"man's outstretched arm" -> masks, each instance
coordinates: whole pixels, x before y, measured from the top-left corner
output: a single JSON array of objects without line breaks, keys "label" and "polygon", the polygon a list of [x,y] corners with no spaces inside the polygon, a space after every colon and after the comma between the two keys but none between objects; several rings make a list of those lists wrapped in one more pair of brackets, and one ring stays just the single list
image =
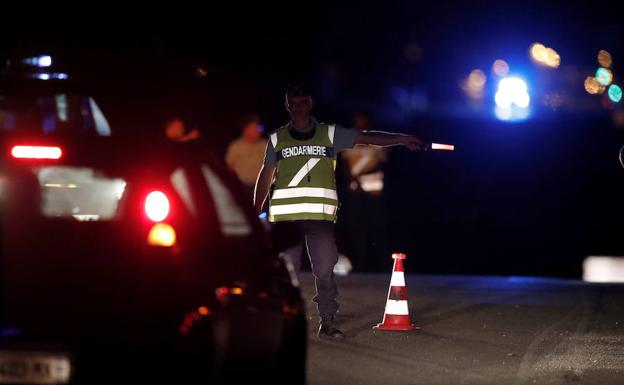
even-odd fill
[{"label": "man's outstretched arm", "polygon": [[423,148],[423,142],[415,136],[403,134],[378,131],[365,131],[358,133],[355,140],[355,144],[360,144],[380,146],[385,147],[389,146],[402,145],[412,150],[419,150]]},{"label": "man's outstretched arm", "polygon": [[254,207],[258,215],[261,211],[270,189],[270,187],[273,181],[275,170],[275,166],[271,166],[263,165],[259,173],[256,183],[254,193]]}]

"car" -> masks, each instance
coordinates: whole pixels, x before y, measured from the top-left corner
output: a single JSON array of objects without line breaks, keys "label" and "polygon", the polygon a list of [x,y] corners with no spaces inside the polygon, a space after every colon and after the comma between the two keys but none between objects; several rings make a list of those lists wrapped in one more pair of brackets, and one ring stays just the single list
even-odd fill
[{"label": "car", "polygon": [[158,140],[146,141],[114,133],[97,102],[67,76],[20,76],[4,79],[0,85],[0,272],[0,383],[110,383],[139,382],[274,383],[305,384],[306,322],[303,303],[293,273],[279,255],[236,178],[202,143],[175,143]]}]

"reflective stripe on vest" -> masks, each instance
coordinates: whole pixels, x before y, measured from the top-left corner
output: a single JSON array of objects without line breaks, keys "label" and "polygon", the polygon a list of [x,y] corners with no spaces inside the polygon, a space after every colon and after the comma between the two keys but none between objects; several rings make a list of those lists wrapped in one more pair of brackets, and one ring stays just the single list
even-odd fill
[{"label": "reflective stripe on vest", "polygon": [[328,128],[328,134],[330,141],[332,144],[333,146],[334,142],[335,130],[335,125],[329,125]]},{"label": "reflective stripe on vest", "polygon": [[336,210],[338,206],[320,203],[296,203],[298,204],[275,205],[270,206],[270,215],[273,216],[289,214],[300,214],[305,213],[318,214],[335,215]]},{"label": "reflective stripe on vest", "polygon": [[288,187],[294,187],[298,185],[303,179],[314,167],[320,160],[319,158],[312,158],[305,164],[300,169],[290,182],[289,181]]},{"label": "reflective stripe on vest", "polygon": [[335,190],[322,188],[302,187],[303,188],[298,188],[278,189],[273,192],[272,199],[276,200],[280,199],[297,198],[303,197],[324,198],[330,199],[337,200],[337,194]]}]

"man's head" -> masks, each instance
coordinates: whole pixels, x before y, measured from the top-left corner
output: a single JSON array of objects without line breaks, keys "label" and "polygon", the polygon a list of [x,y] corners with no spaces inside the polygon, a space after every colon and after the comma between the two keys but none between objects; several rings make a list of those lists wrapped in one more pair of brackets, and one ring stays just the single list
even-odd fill
[{"label": "man's head", "polygon": [[304,121],[309,119],[310,117],[313,104],[312,98],[310,93],[304,86],[293,86],[286,91],[285,106],[289,113],[293,121]]},{"label": "man's head", "polygon": [[165,130],[166,135],[168,139],[179,142],[185,142],[197,139],[202,135],[199,130],[195,128],[189,131],[185,125],[184,121],[181,118],[175,117],[168,121]]},{"label": "man's head", "polygon": [[369,113],[365,111],[359,111],[354,114],[353,121],[354,128],[358,129],[360,131],[365,131],[369,129],[370,128],[370,124],[371,118]]},{"label": "man's head", "polygon": [[255,115],[248,115],[241,118],[240,123],[242,134],[242,136],[246,142],[255,142],[260,139],[263,128],[260,122],[259,116]]},{"label": "man's head", "polygon": [[171,119],[167,124],[165,130],[167,137],[172,140],[180,140],[185,134],[185,127],[184,123],[181,119],[176,117]]}]

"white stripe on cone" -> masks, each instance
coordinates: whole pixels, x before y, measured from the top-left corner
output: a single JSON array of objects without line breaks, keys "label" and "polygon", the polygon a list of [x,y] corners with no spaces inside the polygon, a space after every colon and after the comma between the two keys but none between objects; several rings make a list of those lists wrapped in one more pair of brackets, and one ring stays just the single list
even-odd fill
[{"label": "white stripe on cone", "polygon": [[385,313],[387,315],[409,315],[408,309],[408,305],[407,301],[403,300],[398,301],[396,300],[392,300],[388,299],[386,304]]},{"label": "white stripe on cone", "polygon": [[404,287],[405,285],[404,272],[400,272],[396,271],[392,273],[391,279],[390,286],[395,286]]}]

